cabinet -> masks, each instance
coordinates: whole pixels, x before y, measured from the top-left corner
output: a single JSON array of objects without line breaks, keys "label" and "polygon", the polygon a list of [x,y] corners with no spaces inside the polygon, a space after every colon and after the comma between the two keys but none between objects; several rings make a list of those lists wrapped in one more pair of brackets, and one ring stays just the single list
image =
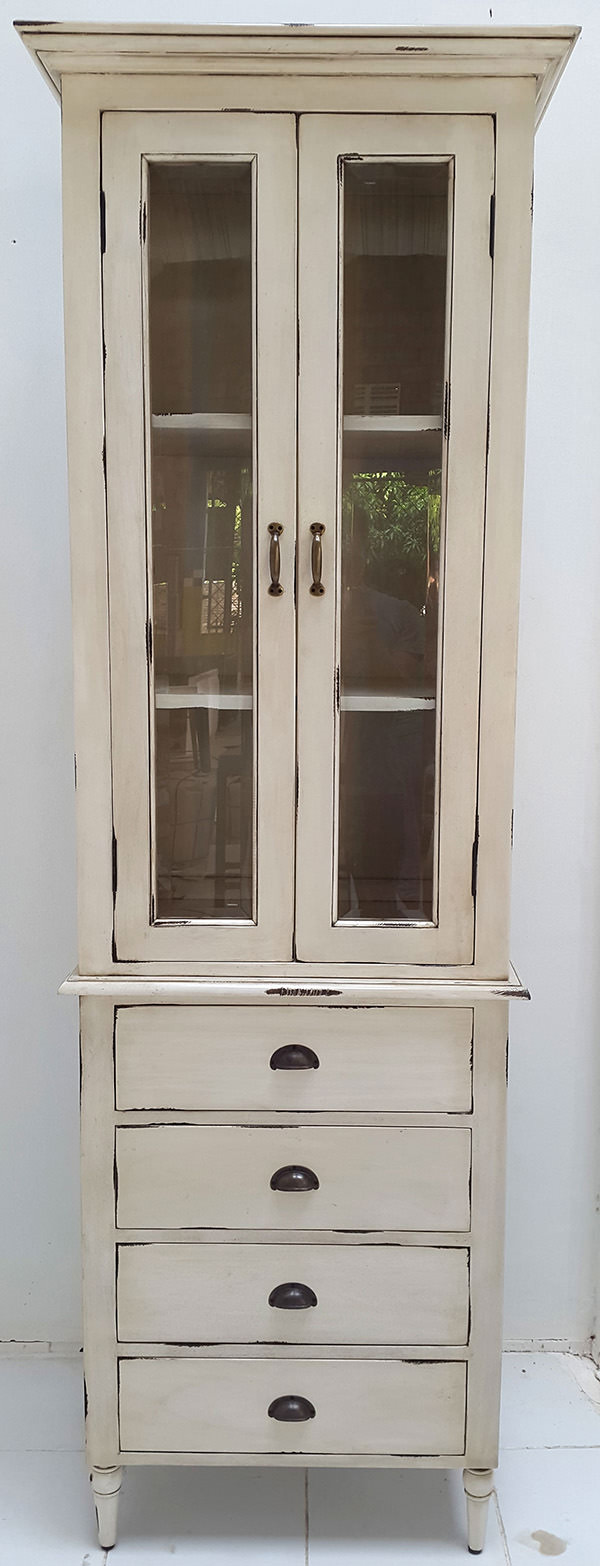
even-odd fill
[{"label": "cabinet", "polygon": [[86,1432],[101,1544],[113,1545],[122,1464],[169,1462],[464,1467],[470,1548],[481,1550],[497,1452],[507,1007],[523,989],[507,958],[512,749],[534,128],[576,40],[576,29],[388,32],[28,24],[18,28],[62,101],[68,421],[75,647],[80,963],[62,989],[81,996]]}]

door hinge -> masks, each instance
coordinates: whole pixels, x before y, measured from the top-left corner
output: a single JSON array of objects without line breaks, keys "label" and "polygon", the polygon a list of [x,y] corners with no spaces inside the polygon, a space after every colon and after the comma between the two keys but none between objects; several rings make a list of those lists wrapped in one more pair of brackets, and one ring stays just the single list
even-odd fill
[{"label": "door hinge", "polygon": [[495,221],[496,201],[495,192],[490,197],[490,221],[489,250],[490,258],[494,258],[495,240]]},{"label": "door hinge", "polygon": [[139,231],[140,243],[143,247],[146,241],[147,219],[147,210],[145,201],[141,201],[139,211]]},{"label": "door hinge", "polygon": [[509,1039],[507,1036],[506,1045],[505,1070],[506,1084],[508,1087],[509,1077]]},{"label": "door hinge", "polygon": [[296,763],[295,776],[295,809],[296,815],[298,811],[299,793],[299,768],[298,763]]},{"label": "door hinge", "polygon": [[152,623],[151,619],[147,619],[146,624],[146,654],[149,667],[152,665],[153,651],[153,638]]},{"label": "door hinge", "polygon": [[335,712],[340,712],[340,670],[339,665],[335,668],[334,685],[334,708]]},{"label": "door hinge", "polygon": [[116,899],[117,887],[117,841],[113,830],[112,839],[112,886],[113,900]]},{"label": "door hinge", "polygon": [[75,791],[77,788],[77,756],[75,751],[74,753],[74,783]]},{"label": "door hinge", "polygon": [[104,254],[106,250],[106,204],[104,191],[101,188],[100,193],[100,236],[101,254]]},{"label": "door hinge", "polygon": [[443,436],[445,440],[449,440],[450,426],[450,380],[445,383],[444,395],[443,416]]},{"label": "door hinge", "polygon": [[475,822],[475,832],[472,851],[472,867],[471,890],[473,899],[475,899],[477,891],[478,855],[479,833],[479,823],[477,814]]},{"label": "door hinge", "polygon": [[514,845],[514,808],[511,812],[510,842],[511,846],[511,851]]}]

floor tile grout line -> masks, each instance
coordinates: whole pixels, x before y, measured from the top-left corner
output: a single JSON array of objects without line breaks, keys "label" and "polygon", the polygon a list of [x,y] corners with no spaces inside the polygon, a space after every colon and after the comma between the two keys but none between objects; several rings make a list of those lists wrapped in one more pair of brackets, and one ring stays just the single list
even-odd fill
[{"label": "floor tile grout line", "polygon": [[500,1453],[514,1454],[520,1452],[549,1452],[558,1451],[562,1452],[579,1451],[596,1451],[600,1449],[600,1442],[586,1442],[582,1443],[561,1443],[537,1444],[518,1446],[505,1446],[500,1449]]},{"label": "floor tile grout line", "polygon": [[505,1558],[506,1566],[512,1566],[507,1537],[501,1512],[499,1499],[496,1487],[493,1493],[493,1498],[501,1541]]},{"label": "floor tile grout line", "polygon": [[304,1471],[304,1527],[305,1541],[304,1566],[309,1566],[309,1471],[307,1467]]},{"label": "floor tile grout line", "polygon": [[2,1456],[11,1455],[50,1455],[54,1454],[59,1455],[84,1455],[84,1448],[80,1446],[76,1447],[49,1446],[39,1447],[28,1447],[16,1445],[18,1446],[0,1447],[0,1460]]}]

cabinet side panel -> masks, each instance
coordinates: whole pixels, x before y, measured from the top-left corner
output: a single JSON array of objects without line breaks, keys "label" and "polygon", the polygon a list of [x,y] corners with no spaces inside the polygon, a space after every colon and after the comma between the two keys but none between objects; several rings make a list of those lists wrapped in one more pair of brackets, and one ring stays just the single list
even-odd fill
[{"label": "cabinet side panel", "polygon": [[474,1059],[474,1101],[472,1191],[471,1305],[470,1358],[468,1376],[467,1414],[467,1465],[477,1469],[493,1468],[497,1465],[501,1369],[503,1253],[505,1190],[506,1065],[507,1058],[508,1004],[502,1001],[475,1008]]},{"label": "cabinet side panel", "polygon": [[114,1227],[115,1181],[113,1115],[114,1087],[113,1052],[113,1006],[111,1001],[87,998],[82,1000],[80,1009],[82,1098],[81,1102],[84,1347],[86,1398],[86,1443],[89,1462],[94,1467],[109,1467],[118,1461],[118,1427],[116,1349],[116,1293]]},{"label": "cabinet side panel", "polygon": [[100,115],[86,89],[87,78],[63,83],[63,233],[67,417],[74,656],[79,948],[80,970],[86,972],[105,971],[110,964],[112,933],[111,837],[112,825],[106,532],[103,457],[104,434],[100,230]]},{"label": "cabinet side panel", "polygon": [[476,968],[490,977],[503,977],[509,970],[509,928],[515,703],[528,343],[527,335],[530,282],[534,83],[514,84],[514,106],[497,114],[496,189],[488,473],[484,574],[480,735],[478,885],[476,912]]}]

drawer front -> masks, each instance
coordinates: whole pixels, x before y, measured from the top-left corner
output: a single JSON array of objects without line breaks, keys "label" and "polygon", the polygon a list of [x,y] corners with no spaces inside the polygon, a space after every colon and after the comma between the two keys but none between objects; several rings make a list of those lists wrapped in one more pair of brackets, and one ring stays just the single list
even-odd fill
[{"label": "drawer front", "polygon": [[310,1344],[399,1344],[462,1345],[467,1342],[469,1293],[468,1252],[463,1248],[407,1246],[247,1245],[153,1244],[119,1246],[118,1281],[118,1331],[120,1342],[204,1343],[280,1342]]},{"label": "drawer front", "polygon": [[[471,1105],[471,1044],[474,1014],[467,1008],[367,1008],[148,1006],[118,1008],[116,1024],[116,1088],[118,1109],[230,1110],[253,1109],[368,1111],[378,1109],[430,1112],[469,1112]],[[274,1053],[286,1049],[288,1068],[270,1066]],[[310,1050],[319,1064],[302,1065]]]},{"label": "drawer front", "polygon": [[[155,1358],[120,1360],[120,1426],[122,1451],[278,1453],[284,1452],[422,1455],[461,1455],[464,1451],[466,1368],[465,1363],[295,1360],[262,1361]],[[301,1422],[283,1422],[267,1412],[279,1399],[301,1399],[316,1411]]]},{"label": "drawer front", "polygon": [[[464,1231],[469,1229],[471,1134],[469,1128],[376,1128],[359,1126],[239,1127],[170,1125],[158,1127],[121,1127],[116,1132],[118,1186],[117,1223],[124,1228],[374,1229]],[[271,1180],[294,1168],[303,1171],[301,1179],[316,1178],[318,1186],[312,1189],[272,1189]]]}]

